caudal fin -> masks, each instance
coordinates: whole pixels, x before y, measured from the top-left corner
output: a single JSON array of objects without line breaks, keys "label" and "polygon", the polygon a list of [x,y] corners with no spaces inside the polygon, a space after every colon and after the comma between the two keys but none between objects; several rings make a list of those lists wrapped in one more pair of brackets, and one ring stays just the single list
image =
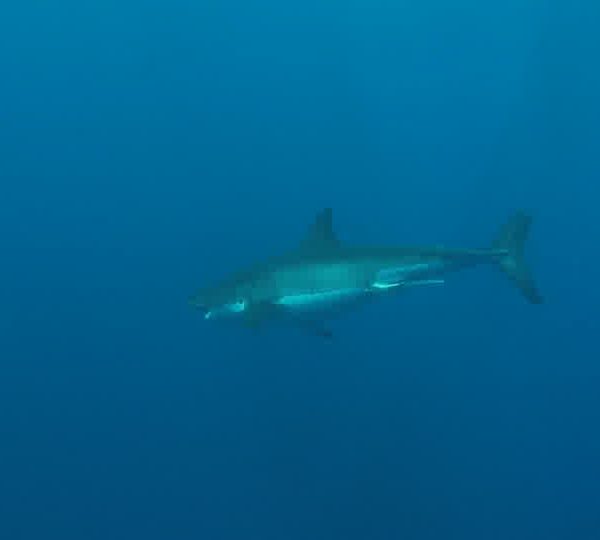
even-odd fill
[{"label": "caudal fin", "polygon": [[529,269],[525,264],[524,255],[524,245],[529,233],[531,221],[531,217],[522,212],[517,212],[501,229],[496,239],[493,244],[494,249],[505,251],[505,253],[500,255],[498,261],[500,267],[503,271],[517,287],[528,301],[535,304],[540,304],[543,300],[537,289]]}]

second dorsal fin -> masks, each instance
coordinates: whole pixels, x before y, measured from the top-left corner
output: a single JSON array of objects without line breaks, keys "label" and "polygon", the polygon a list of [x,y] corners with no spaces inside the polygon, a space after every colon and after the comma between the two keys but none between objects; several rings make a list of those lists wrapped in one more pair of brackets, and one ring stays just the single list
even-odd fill
[{"label": "second dorsal fin", "polygon": [[326,254],[334,251],[338,249],[340,244],[333,230],[332,223],[332,208],[326,208],[318,213],[300,246],[300,251],[307,254]]}]

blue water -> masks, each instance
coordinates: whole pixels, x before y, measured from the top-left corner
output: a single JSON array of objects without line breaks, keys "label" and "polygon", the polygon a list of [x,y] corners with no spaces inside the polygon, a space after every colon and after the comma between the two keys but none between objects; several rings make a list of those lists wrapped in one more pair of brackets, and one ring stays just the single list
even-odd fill
[{"label": "blue water", "polygon": [[[0,6],[0,534],[3,539],[419,539],[599,539],[600,533],[600,353],[598,331],[600,76],[597,3],[537,0],[388,2],[384,1],[111,1],[7,2]],[[342,241],[487,247],[500,224],[518,207],[535,216],[527,254],[547,303],[529,306],[498,272],[483,267],[452,276],[445,287],[414,290],[366,307],[334,323],[335,340],[326,342],[292,327],[257,332],[205,321],[186,304],[190,294],[230,271],[294,246],[320,207],[331,205]]]}]

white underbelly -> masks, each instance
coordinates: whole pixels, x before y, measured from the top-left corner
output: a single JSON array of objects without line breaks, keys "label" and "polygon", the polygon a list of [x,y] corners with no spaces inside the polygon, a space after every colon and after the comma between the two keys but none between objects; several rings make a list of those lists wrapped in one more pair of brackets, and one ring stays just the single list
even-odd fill
[{"label": "white underbelly", "polygon": [[342,289],[284,295],[276,301],[276,304],[284,307],[292,311],[305,312],[321,312],[334,311],[346,307],[355,303],[366,297],[368,293],[365,289],[357,288],[351,288],[347,289]]}]

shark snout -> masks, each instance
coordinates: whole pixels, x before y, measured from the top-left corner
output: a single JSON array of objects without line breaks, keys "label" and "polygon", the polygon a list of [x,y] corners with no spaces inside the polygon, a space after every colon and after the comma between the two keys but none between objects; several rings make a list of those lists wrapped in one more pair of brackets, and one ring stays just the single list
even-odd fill
[{"label": "shark snout", "polygon": [[199,311],[204,319],[211,319],[214,315],[214,309],[206,303],[193,300],[190,302],[195,309]]},{"label": "shark snout", "polygon": [[234,300],[212,301],[208,301],[204,295],[198,295],[190,299],[190,304],[203,314],[204,319],[221,318],[227,318],[236,316],[246,311],[249,302],[244,298],[238,297]]},{"label": "shark snout", "polygon": [[205,314],[211,310],[207,303],[200,295],[196,295],[189,298],[189,302],[191,306],[192,306],[198,310],[202,313]]}]

